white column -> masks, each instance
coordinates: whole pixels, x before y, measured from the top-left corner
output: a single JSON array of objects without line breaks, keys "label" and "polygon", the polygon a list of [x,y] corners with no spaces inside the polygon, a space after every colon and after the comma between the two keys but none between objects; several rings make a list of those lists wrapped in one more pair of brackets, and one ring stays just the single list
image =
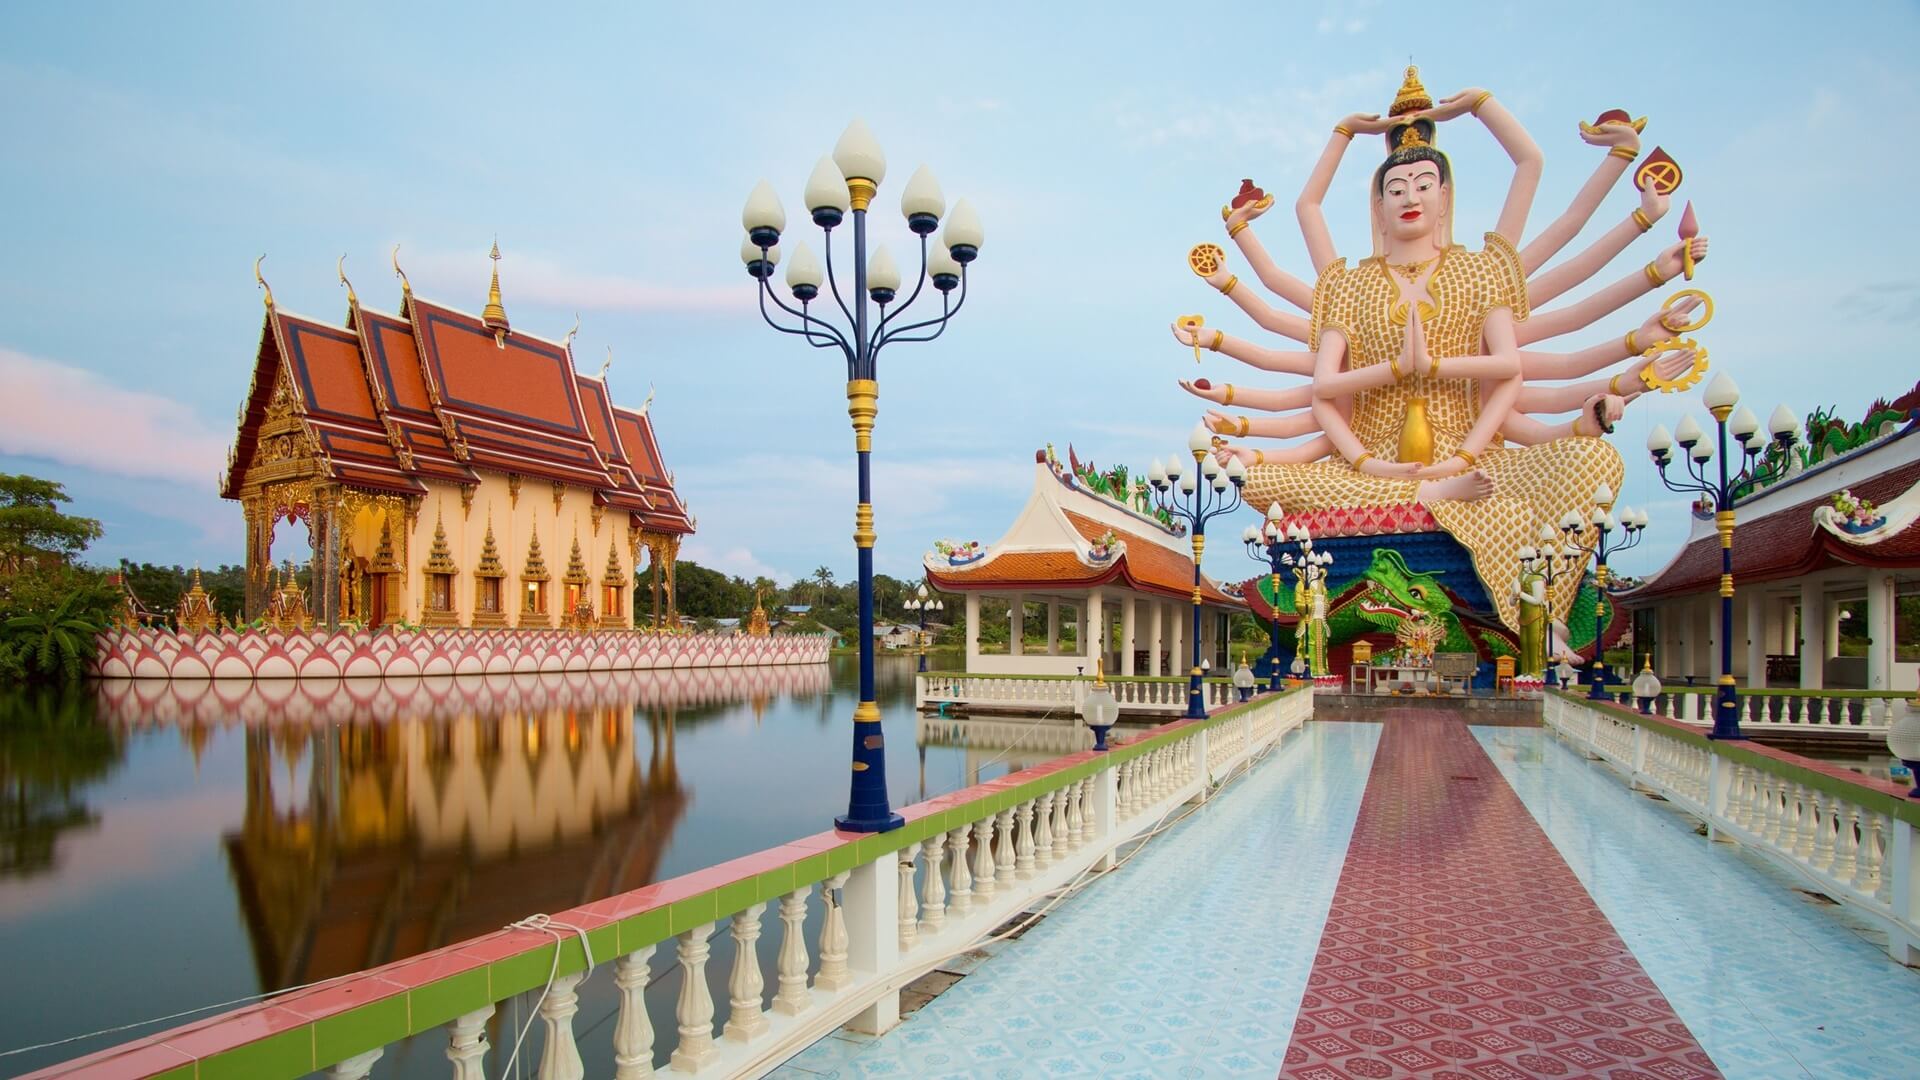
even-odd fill
[{"label": "white column", "polygon": [[1095,658],[1105,656],[1105,615],[1101,589],[1092,589],[1088,598],[1085,618],[1080,629],[1082,655],[1086,656],[1089,669],[1093,666]]},{"label": "white column", "polygon": [[1805,689],[1822,689],[1825,655],[1824,635],[1827,622],[1826,602],[1821,584],[1815,580],[1803,580],[1801,585],[1800,646],[1800,688]]},{"label": "white column", "polygon": [[1867,632],[1869,636],[1866,690],[1885,691],[1893,688],[1892,678],[1895,637],[1894,610],[1894,584],[1892,575],[1876,570],[1867,573]]},{"label": "white column", "polygon": [[[848,932],[848,964],[857,975],[877,976],[894,970],[899,952],[899,922],[897,857],[885,855],[853,869],[842,892],[846,928]],[[855,1031],[880,1035],[900,1023],[898,989],[886,992],[848,1023]]]},{"label": "white column", "polygon": [[1746,597],[1746,685],[1750,688],[1760,689],[1766,687],[1766,660],[1768,597],[1756,591]]},{"label": "white column", "polygon": [[1828,658],[1837,657],[1839,653],[1839,638],[1840,604],[1836,602],[1830,602],[1825,609],[1825,625],[1823,639],[1824,646],[1823,657]]},{"label": "white column", "polygon": [[1191,661],[1191,651],[1185,641],[1189,628],[1186,605],[1169,602],[1168,612],[1171,623],[1171,641],[1168,674],[1174,676],[1186,676],[1189,672]]},{"label": "white column", "polygon": [[1060,621],[1060,605],[1058,599],[1048,599],[1047,604],[1047,655],[1059,655]]},{"label": "white column", "polygon": [[1135,645],[1136,618],[1135,611],[1137,598],[1132,592],[1124,593],[1121,602],[1121,675],[1132,676],[1136,674]]},{"label": "white column", "polygon": [[1701,629],[1696,638],[1703,646],[1696,650],[1697,661],[1695,671],[1716,678],[1720,673],[1720,633],[1719,616],[1720,598],[1717,591],[1711,595],[1702,597],[1699,603],[1698,621]]},{"label": "white column", "polygon": [[1146,674],[1156,676],[1166,673],[1161,668],[1163,603],[1156,598],[1150,598],[1145,601],[1148,611],[1148,669]]},{"label": "white column", "polygon": [[1022,655],[1024,651],[1024,632],[1025,594],[1016,594],[1010,599],[1009,614],[1010,638],[1009,651],[1011,655]]},{"label": "white column", "polygon": [[978,593],[970,591],[965,596],[965,618],[966,622],[965,641],[965,670],[971,672],[980,671],[979,654],[980,601]]}]

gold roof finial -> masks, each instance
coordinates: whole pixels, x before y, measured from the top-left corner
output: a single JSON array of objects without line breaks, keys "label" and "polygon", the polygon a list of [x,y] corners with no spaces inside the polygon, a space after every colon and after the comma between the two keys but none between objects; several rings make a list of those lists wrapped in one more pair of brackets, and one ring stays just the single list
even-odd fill
[{"label": "gold roof finial", "polygon": [[496,239],[492,246],[489,257],[494,263],[487,302],[482,314],[483,324],[496,332],[496,340],[500,339],[509,326],[508,320],[502,301],[499,278],[498,265],[501,255]]},{"label": "gold roof finial", "polygon": [[345,254],[338,258],[336,266],[339,282],[347,291],[350,306],[357,306],[357,296],[350,282],[344,272],[344,262]]},{"label": "gold roof finial", "polygon": [[574,324],[565,335],[563,339],[563,347],[571,353],[571,345],[573,340],[581,326],[580,314],[576,311]]},{"label": "gold roof finial", "polygon": [[1432,108],[1433,102],[1427,91],[1420,81],[1417,67],[1410,63],[1406,69],[1402,84],[1390,108],[1389,115],[1395,117]]},{"label": "gold roof finial", "polygon": [[600,380],[604,381],[610,369],[613,357],[610,344],[608,345],[606,358],[597,376]]},{"label": "gold roof finial", "polygon": [[274,301],[271,289],[261,273],[261,265],[266,255],[262,254],[256,261],[253,269],[257,284],[264,291],[264,306],[270,310],[274,307]]},{"label": "gold roof finial", "polygon": [[394,275],[401,280],[403,289],[403,298],[411,295],[410,281],[398,261],[398,255],[401,245],[397,242],[392,248],[391,259]]}]

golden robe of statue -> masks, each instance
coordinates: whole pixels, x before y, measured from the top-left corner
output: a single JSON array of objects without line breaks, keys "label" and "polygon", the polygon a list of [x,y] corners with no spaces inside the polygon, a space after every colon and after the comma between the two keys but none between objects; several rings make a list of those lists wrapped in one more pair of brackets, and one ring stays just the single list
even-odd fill
[{"label": "golden robe of statue", "polygon": [[[1383,461],[1442,462],[1454,454],[1479,415],[1478,380],[1445,377],[1446,358],[1478,354],[1486,313],[1501,307],[1510,309],[1517,324],[1528,316],[1526,282],[1517,253],[1499,233],[1489,233],[1480,252],[1455,245],[1442,252],[1427,287],[1434,305],[1420,312],[1439,377],[1416,377],[1354,394],[1350,426],[1370,454]],[[1500,439],[1479,455],[1477,465],[1494,477],[1496,494],[1478,501],[1434,501],[1426,506],[1438,523],[1470,552],[1476,569],[1507,627],[1521,625],[1514,589],[1519,575],[1518,548],[1536,540],[1542,524],[1556,527],[1568,510],[1591,513],[1593,491],[1602,484],[1618,491],[1624,470],[1617,452],[1600,437],[1565,437],[1533,447],[1505,447]],[[1329,263],[1314,286],[1309,348],[1317,350],[1322,329],[1337,328],[1347,337],[1349,370],[1387,363],[1401,351],[1409,314],[1384,259],[1371,256],[1349,270],[1343,259]],[[1257,464],[1250,467],[1244,500],[1255,507],[1277,503],[1292,514],[1339,508],[1401,505],[1415,502],[1419,481],[1367,476],[1340,458],[1304,464]],[[1566,610],[1578,585],[1578,575],[1568,575],[1554,588],[1552,610]]]}]

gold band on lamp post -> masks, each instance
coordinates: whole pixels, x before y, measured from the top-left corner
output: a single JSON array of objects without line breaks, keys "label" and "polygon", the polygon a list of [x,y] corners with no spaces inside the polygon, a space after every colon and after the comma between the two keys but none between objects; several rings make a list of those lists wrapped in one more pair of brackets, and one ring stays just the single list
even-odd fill
[{"label": "gold band on lamp post", "polygon": [[872,379],[854,379],[847,383],[848,410],[856,437],[856,449],[860,452],[871,452],[872,433],[877,415],[878,383]]},{"label": "gold band on lamp post", "polygon": [[877,184],[870,179],[858,177],[848,177],[847,182],[850,206],[853,211],[864,211],[868,208],[872,199],[877,192]]},{"label": "gold band on lamp post", "polygon": [[854,537],[857,548],[873,548],[877,537],[874,527],[873,506],[869,503],[859,503],[856,508],[856,526]]}]

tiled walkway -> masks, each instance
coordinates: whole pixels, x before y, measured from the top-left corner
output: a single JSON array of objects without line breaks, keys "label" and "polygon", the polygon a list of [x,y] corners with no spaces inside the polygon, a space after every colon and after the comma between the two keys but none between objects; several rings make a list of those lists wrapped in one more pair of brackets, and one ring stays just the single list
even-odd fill
[{"label": "tiled walkway", "polygon": [[782,1067],[778,1077],[1078,1077],[1275,1076],[1346,847],[1380,728],[1362,724],[1309,724],[1221,798],[1147,845],[1126,867],[1066,902],[1016,942],[878,1041],[845,1035],[825,1038]]},{"label": "tiled walkway", "polygon": [[1708,845],[1682,813],[1636,792],[1536,727],[1468,727],[1460,716],[1404,707],[1368,715],[1381,723],[1311,723],[1223,797],[1146,847],[1126,868],[1073,899],[887,1035],[874,1039],[842,1032],[817,1043],[774,1074],[783,1077],[1302,1077],[1327,1078],[1431,1076],[1454,1080],[1590,1076],[1618,1080],[1910,1076],[1920,973],[1899,967],[1847,913],[1794,891],[1801,882],[1730,845]]},{"label": "tiled walkway", "polygon": [[1423,1074],[1462,1080],[1520,1080],[1626,1069],[1671,1080],[1719,1074],[1455,712],[1395,708],[1380,713],[1385,729],[1282,1073],[1297,1080],[1343,1080]]}]

